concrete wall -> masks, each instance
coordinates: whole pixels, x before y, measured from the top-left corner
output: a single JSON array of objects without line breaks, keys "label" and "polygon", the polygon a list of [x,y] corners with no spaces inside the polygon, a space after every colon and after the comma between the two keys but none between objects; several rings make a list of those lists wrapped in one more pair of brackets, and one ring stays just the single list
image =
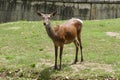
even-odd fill
[{"label": "concrete wall", "polygon": [[35,13],[38,11],[44,12],[45,13],[49,13],[56,10],[57,11],[57,15],[53,18],[56,19],[68,19],[74,17],[75,17],[86,20],[87,19],[103,19],[116,18],[120,18],[120,1],[118,0],[0,0],[0,22],[5,22],[21,20],[40,20],[39,16]]}]

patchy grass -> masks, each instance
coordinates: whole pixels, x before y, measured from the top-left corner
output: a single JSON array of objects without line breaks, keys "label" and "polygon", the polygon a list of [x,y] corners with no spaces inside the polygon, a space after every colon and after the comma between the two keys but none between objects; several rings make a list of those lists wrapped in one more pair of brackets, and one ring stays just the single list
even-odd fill
[{"label": "patchy grass", "polygon": [[[98,79],[103,80],[107,79],[114,80],[120,79],[120,39],[115,36],[110,36],[105,33],[109,32],[113,32],[118,34],[119,36],[120,32],[120,25],[119,23],[120,19],[113,19],[109,20],[102,20],[84,21],[84,23],[82,33],[83,50],[84,56],[85,61],[82,63],[78,63],[74,65],[70,65],[74,59],[75,55],[75,48],[74,44],[65,45],[63,56],[62,67],[64,68],[60,71],[55,71],[53,70],[54,62],[54,51],[53,44],[49,37],[48,37],[43,25],[41,21],[40,22],[36,21],[24,21],[12,22],[0,24],[0,79],[3,80],[9,79],[16,80],[34,80],[32,79],[41,80],[80,80],[80,79],[84,80],[91,79],[89,80]],[[62,23],[65,21],[53,21],[53,25]],[[79,53],[79,57],[80,59],[80,55]]]}]

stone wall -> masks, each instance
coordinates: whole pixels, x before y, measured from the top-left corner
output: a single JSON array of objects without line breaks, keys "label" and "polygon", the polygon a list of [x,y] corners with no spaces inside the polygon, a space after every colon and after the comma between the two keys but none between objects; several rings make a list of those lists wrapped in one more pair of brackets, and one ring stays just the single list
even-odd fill
[{"label": "stone wall", "polygon": [[91,19],[105,19],[116,18],[120,18],[120,1],[118,0],[0,0],[0,22],[5,22],[21,20],[29,20],[31,21],[36,20],[40,20],[39,16],[35,13],[38,11],[44,12],[45,13],[49,13],[55,11],[57,11],[57,15],[53,18],[59,20],[61,20],[68,19],[74,17],[75,17],[86,20]]}]

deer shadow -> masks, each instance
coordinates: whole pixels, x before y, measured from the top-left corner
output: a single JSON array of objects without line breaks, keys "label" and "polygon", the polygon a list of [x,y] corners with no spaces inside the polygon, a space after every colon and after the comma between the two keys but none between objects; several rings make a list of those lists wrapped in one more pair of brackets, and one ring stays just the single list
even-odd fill
[{"label": "deer shadow", "polygon": [[[55,77],[50,76],[53,74],[60,73],[58,72],[62,71],[67,67],[71,65],[72,64],[62,64],[62,69],[60,71],[59,69],[55,70],[54,71],[53,66],[43,69],[40,73],[40,78],[39,76],[40,80],[54,80],[57,78]],[[52,78],[53,79],[51,79],[51,78]]]}]

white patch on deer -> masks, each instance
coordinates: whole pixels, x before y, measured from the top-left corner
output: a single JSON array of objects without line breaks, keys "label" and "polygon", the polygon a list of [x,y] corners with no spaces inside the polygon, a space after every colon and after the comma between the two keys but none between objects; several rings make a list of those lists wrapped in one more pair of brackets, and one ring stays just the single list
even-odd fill
[{"label": "white patch on deer", "polygon": [[81,19],[75,18],[71,18],[78,21],[82,23],[83,25],[83,21]]}]

